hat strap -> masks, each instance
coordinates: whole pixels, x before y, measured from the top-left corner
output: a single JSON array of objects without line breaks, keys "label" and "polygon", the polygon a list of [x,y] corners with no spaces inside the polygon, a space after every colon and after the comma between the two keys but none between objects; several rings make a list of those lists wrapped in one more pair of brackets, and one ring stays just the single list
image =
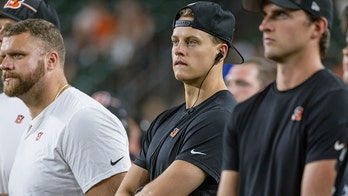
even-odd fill
[{"label": "hat strap", "polygon": [[177,20],[175,23],[174,27],[185,27],[192,26],[193,22],[194,21],[188,20]]}]

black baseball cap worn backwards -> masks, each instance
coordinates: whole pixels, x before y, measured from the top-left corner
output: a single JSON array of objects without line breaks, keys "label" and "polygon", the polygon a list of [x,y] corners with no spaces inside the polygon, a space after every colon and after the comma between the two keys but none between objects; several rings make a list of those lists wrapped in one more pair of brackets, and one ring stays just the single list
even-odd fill
[{"label": "black baseball cap worn backwards", "polygon": [[[228,53],[227,57],[225,61],[228,63],[240,64],[244,62],[242,55],[238,51],[232,44],[233,36],[235,28],[235,18],[232,12],[222,9],[220,5],[212,2],[199,1],[194,3],[189,4],[179,10],[176,15],[173,21],[173,29],[177,27],[191,27],[205,32],[223,40],[229,47]],[[180,17],[180,11],[186,8],[189,8],[193,11],[194,15],[193,21],[189,20],[178,20]]]},{"label": "black baseball cap worn backwards", "polygon": [[318,18],[323,17],[327,19],[329,27],[331,28],[332,26],[333,14],[333,0],[243,0],[243,7],[247,10],[252,11],[261,12],[263,6],[266,2],[270,2],[284,8],[297,10],[301,9],[305,11],[311,15]]},{"label": "black baseball cap worn backwards", "polygon": [[58,28],[60,29],[60,21],[58,15],[56,11],[52,6],[48,4],[46,0],[8,0],[8,1],[0,12],[0,17],[5,17],[10,18],[16,21],[20,21],[25,20],[31,18],[38,18],[43,19],[52,23]]}]

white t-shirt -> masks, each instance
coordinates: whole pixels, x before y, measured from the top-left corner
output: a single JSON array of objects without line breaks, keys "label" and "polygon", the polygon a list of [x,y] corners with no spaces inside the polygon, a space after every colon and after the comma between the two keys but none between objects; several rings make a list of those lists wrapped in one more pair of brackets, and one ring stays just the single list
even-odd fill
[{"label": "white t-shirt", "polygon": [[10,172],[14,159],[16,150],[21,137],[28,127],[29,123],[31,119],[30,114],[28,109],[25,105],[20,99],[16,98],[11,98],[7,96],[2,92],[0,95],[0,157],[0,194],[8,194],[8,184]]},{"label": "white t-shirt", "polygon": [[24,136],[20,143],[10,177],[9,186],[9,194],[12,196],[31,196],[62,195],[66,196],[75,195],[83,195],[93,186],[99,182],[116,174],[127,171],[130,167],[131,163],[129,155],[127,134],[119,119],[99,103],[79,90],[72,87],[66,90],[31,122],[31,127]]}]

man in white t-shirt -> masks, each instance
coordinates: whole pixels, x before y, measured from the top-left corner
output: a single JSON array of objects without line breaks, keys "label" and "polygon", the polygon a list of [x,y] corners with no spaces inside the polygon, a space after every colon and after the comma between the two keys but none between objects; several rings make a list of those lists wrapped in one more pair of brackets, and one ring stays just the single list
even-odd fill
[{"label": "man in white t-shirt", "polygon": [[64,74],[65,48],[62,36],[58,28],[53,24],[41,19],[29,19],[13,24],[5,30],[0,53],[4,58],[0,67],[2,71],[2,78],[5,94],[11,97],[19,97],[29,109],[32,118],[29,129],[25,132],[18,147],[9,182],[9,196],[38,195],[114,195],[131,164],[129,155],[127,134],[119,119],[95,100],[77,89],[70,86]]},{"label": "man in white t-shirt", "polygon": [[[10,98],[3,93],[0,93],[0,106],[1,110],[0,119],[0,190],[0,196],[7,195],[8,193],[8,183],[10,172],[13,162],[15,153],[21,136],[28,127],[31,117],[28,109],[22,101],[15,97]],[[1,46],[4,31],[8,26],[16,22],[30,18],[41,18],[49,21],[56,25],[59,29],[60,25],[60,22],[55,10],[46,1],[40,0],[27,0],[24,2],[13,1],[9,0],[0,11],[0,44]]]}]

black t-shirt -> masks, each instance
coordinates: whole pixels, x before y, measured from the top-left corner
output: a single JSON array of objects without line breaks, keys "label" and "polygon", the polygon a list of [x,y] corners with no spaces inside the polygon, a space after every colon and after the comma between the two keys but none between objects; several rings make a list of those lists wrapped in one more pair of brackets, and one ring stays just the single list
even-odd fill
[{"label": "black t-shirt", "polygon": [[209,175],[206,179],[191,195],[215,195],[220,177],[222,152],[222,139],[223,131],[234,107],[237,104],[232,95],[229,91],[225,90],[215,94],[189,112],[185,108],[185,103],[176,107],[166,111],[158,116],[152,123],[144,139],[141,153],[134,163],[139,166],[149,171],[150,180],[153,180],[163,173],[170,165],[174,160],[183,160],[191,163],[200,168]]},{"label": "black t-shirt", "polygon": [[274,82],[263,91],[237,106],[224,134],[223,161],[223,170],[233,170],[239,172],[239,194],[245,196],[256,196],[260,195],[275,196],[289,196],[300,195],[301,187],[301,181],[305,165],[310,162],[325,159],[337,159],[341,149],[334,148],[336,142],[343,142],[347,136],[348,130],[348,92],[343,82],[328,70],[320,70],[302,84],[290,90],[284,91],[278,91]]}]

